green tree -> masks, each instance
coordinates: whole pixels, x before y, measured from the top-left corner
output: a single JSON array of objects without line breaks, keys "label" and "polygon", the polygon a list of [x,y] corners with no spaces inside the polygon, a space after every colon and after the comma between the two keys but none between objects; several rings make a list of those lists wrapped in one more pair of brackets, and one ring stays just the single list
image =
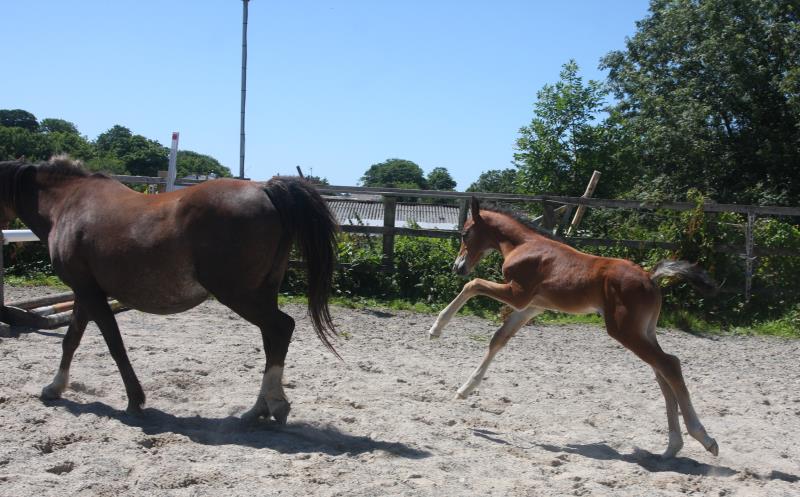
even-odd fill
[{"label": "green tree", "polygon": [[800,199],[800,98],[800,6],[796,1],[776,0],[652,0],[648,17],[637,23],[637,33],[626,41],[626,50],[610,52],[602,61],[602,67],[609,69],[609,83],[618,101],[616,109],[629,136],[636,136],[637,142],[630,155],[636,168],[644,173],[645,182],[659,181],[665,184],[665,193],[674,198],[683,198],[692,187],[702,190],[718,201],[752,203],[756,202],[797,204]]},{"label": "green tree", "polygon": [[29,161],[44,160],[52,156],[55,152],[52,143],[39,134],[22,127],[15,127],[0,126],[0,159],[5,160],[12,160],[24,157]]},{"label": "green tree", "polygon": [[[606,91],[599,82],[592,80],[585,83],[578,74],[578,65],[572,60],[563,66],[559,81],[553,85],[547,84],[538,92],[534,110],[535,116],[529,125],[521,128],[516,144],[517,151],[514,155],[514,162],[520,172],[516,179],[522,191],[530,193],[546,193],[566,195],[579,195],[585,188],[586,183],[595,169],[600,170],[605,177],[618,178],[628,174],[612,161],[617,148],[615,127],[606,122],[594,124],[598,114],[602,112]],[[616,185],[617,181],[608,181],[599,185],[598,194],[614,195],[609,185]]]},{"label": "green tree", "polygon": [[39,130],[46,133],[53,133],[57,132],[69,134],[79,135],[79,131],[74,123],[62,119],[52,118],[44,118],[39,125]]},{"label": "green tree", "polygon": [[502,193],[516,193],[517,189],[516,182],[517,182],[518,170],[513,168],[509,168],[502,170],[491,170],[483,172],[476,181],[469,186],[466,191],[471,192]]},{"label": "green tree", "polygon": [[230,169],[224,166],[217,160],[210,156],[187,150],[180,150],[177,154],[176,161],[177,173],[177,177],[180,178],[193,174],[204,175],[214,174],[219,177],[232,177]]},{"label": "green tree", "polygon": [[452,177],[446,168],[442,167],[436,167],[428,173],[426,181],[428,189],[443,191],[454,191],[457,183]]},{"label": "green tree", "polygon": [[414,162],[402,159],[392,158],[380,163],[374,164],[365,172],[361,179],[363,186],[372,187],[407,188],[412,189],[426,189],[428,185],[422,169]]},{"label": "green tree", "polygon": [[[110,159],[117,159],[124,164],[124,168],[129,174],[147,176],[157,176],[158,171],[166,170],[168,166],[168,149],[155,140],[151,140],[141,135],[135,135],[128,128],[116,125],[107,131],[99,135],[95,143],[100,157]],[[109,159],[109,163],[114,162]]]},{"label": "green tree", "polygon": [[0,109],[0,126],[15,127],[25,129],[31,132],[38,132],[39,124],[35,116],[30,112],[20,109]]}]

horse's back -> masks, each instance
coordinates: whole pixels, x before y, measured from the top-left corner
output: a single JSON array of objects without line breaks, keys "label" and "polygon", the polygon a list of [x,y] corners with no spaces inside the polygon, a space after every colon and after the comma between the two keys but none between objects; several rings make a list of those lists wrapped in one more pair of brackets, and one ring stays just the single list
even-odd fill
[{"label": "horse's back", "polygon": [[111,181],[87,185],[79,200],[66,207],[60,221],[51,234],[51,240],[56,249],[54,259],[65,274],[65,282],[90,277],[106,292],[132,307],[148,312],[165,314],[185,310],[205,300],[215,284],[237,284],[245,288],[257,287],[270,271],[277,255],[277,243],[270,241],[281,238],[280,219],[268,197],[258,185],[238,180],[216,180],[178,191],[154,196],[139,194]]}]

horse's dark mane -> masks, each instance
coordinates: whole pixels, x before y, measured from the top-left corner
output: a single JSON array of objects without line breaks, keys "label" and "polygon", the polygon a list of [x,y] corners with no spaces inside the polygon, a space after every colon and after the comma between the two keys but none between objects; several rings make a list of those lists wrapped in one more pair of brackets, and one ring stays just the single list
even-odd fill
[{"label": "horse's dark mane", "polygon": [[19,180],[25,170],[29,167],[33,166],[21,160],[7,161],[0,162],[0,201],[13,208],[16,208],[16,202]]},{"label": "horse's dark mane", "polygon": [[540,235],[553,240],[562,241],[560,238],[554,235],[520,213],[498,204],[481,204],[481,210],[485,210],[504,215],[511,218],[524,226]]},{"label": "horse's dark mane", "polygon": [[38,171],[40,171],[54,177],[86,177],[92,174],[83,168],[80,161],[72,160],[65,156],[56,156],[46,162],[42,162],[36,165]]}]

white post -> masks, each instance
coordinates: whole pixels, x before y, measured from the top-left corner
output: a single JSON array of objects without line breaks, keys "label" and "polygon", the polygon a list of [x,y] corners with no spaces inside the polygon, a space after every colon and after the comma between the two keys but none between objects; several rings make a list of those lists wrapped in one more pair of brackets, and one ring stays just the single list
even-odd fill
[{"label": "white post", "polygon": [[249,0],[243,0],[242,40],[242,56],[241,79],[240,130],[240,151],[239,178],[244,180],[245,176],[244,170],[245,160],[245,114],[246,92],[246,77],[247,55],[247,35],[248,13],[248,4]]},{"label": "white post", "polygon": [[179,136],[179,132],[173,132],[172,135],[171,151],[170,152],[166,187],[166,191],[170,192],[175,190],[175,184],[177,172],[176,165],[178,145]]}]

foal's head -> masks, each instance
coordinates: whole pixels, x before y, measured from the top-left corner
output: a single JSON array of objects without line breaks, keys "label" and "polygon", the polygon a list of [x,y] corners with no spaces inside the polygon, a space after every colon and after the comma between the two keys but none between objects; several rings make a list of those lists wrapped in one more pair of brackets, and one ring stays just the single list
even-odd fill
[{"label": "foal's head", "polygon": [[459,253],[453,265],[453,270],[456,274],[463,275],[469,274],[484,256],[492,250],[497,248],[489,226],[481,216],[479,202],[474,196],[471,200],[471,219],[466,220],[461,236],[461,244]]}]

